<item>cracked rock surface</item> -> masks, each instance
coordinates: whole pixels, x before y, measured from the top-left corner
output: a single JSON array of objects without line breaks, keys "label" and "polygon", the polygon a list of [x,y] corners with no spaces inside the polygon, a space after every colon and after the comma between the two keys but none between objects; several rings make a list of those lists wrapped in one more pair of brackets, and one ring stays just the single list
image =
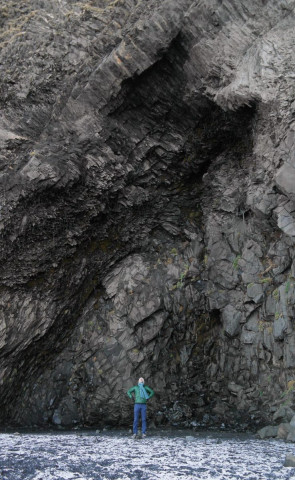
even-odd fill
[{"label": "cracked rock surface", "polygon": [[149,0],[103,0],[46,2],[41,0],[0,1],[0,104],[0,281],[0,420],[2,424],[70,427],[103,424],[126,424],[130,419],[130,403],[125,391],[142,375],[157,393],[148,407],[154,424],[225,425],[242,429],[272,423],[274,414],[283,403],[295,409],[295,335],[294,328],[295,274],[295,180],[294,0]]}]

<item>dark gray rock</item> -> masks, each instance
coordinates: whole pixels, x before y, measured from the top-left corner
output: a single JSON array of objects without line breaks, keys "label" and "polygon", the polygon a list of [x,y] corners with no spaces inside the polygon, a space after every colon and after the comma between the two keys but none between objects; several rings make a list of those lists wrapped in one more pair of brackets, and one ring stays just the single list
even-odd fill
[{"label": "dark gray rock", "polygon": [[295,467],[295,456],[291,454],[287,454],[284,463],[284,467]]},{"label": "dark gray rock", "polygon": [[277,438],[282,439],[287,439],[288,436],[291,432],[292,426],[291,428],[289,423],[282,423],[278,426],[277,433]]},{"label": "dark gray rock", "polygon": [[262,284],[258,283],[260,284],[249,283],[247,287],[247,293],[248,297],[254,301],[256,303],[260,303],[263,299],[263,288]]},{"label": "dark gray rock", "polygon": [[125,392],[142,374],[157,393],[150,403],[150,418],[159,424],[168,422],[185,425],[205,423],[247,428],[268,424],[281,399],[292,410],[279,413],[275,421],[290,422],[294,407],[295,336],[292,323],[295,299],[294,260],[295,213],[294,174],[294,0],[283,4],[277,0],[260,3],[253,0],[227,2],[178,0],[139,2],[135,0],[78,2],[67,0],[56,3],[33,0],[29,2],[2,1],[0,28],[1,47],[0,118],[0,279],[0,420],[2,424],[72,426],[114,425],[130,423],[133,408]]},{"label": "dark gray rock", "polygon": [[278,410],[274,413],[273,418],[274,421],[280,420],[281,422],[282,420],[285,422],[291,422],[291,421],[294,416],[294,410],[287,406],[281,405]]},{"label": "dark gray rock", "polygon": [[295,428],[293,427],[291,427],[291,429],[287,436],[286,440],[289,442],[295,443]]},{"label": "dark gray rock", "polygon": [[272,425],[261,428],[263,429],[258,430],[257,435],[262,439],[276,437],[278,433],[278,426],[270,426]]},{"label": "dark gray rock", "polygon": [[276,317],[274,322],[273,329],[273,335],[275,340],[283,340],[283,339],[287,334],[292,332],[292,328],[288,318],[279,315],[277,319]]},{"label": "dark gray rock", "polygon": [[237,311],[233,306],[229,305],[223,309],[223,310],[221,318],[222,323],[226,334],[231,337],[235,337],[239,333],[240,329],[241,312]]},{"label": "dark gray rock", "polygon": [[52,417],[52,420],[53,424],[57,425],[61,425],[62,421],[60,414],[58,411],[55,411]]},{"label": "dark gray rock", "polygon": [[290,423],[290,425],[293,427],[295,427],[295,415],[291,418]]}]

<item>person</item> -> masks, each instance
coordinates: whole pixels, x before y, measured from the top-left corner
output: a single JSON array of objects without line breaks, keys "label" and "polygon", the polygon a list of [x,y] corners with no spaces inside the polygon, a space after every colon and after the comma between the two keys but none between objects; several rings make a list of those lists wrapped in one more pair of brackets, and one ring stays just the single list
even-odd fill
[{"label": "person", "polygon": [[132,387],[127,391],[127,395],[132,399],[132,395],[134,394],[134,398],[135,402],[134,407],[134,412],[133,433],[133,437],[136,438],[138,433],[138,427],[139,417],[141,414],[142,430],[142,438],[146,437],[146,418],[147,404],[147,400],[153,397],[154,391],[149,387],[144,384],[144,378],[140,377],[138,381],[138,385]]}]

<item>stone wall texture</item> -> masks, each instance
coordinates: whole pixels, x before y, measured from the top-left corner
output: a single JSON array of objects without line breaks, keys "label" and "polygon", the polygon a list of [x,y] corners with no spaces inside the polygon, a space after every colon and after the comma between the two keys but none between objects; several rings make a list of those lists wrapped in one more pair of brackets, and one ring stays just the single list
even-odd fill
[{"label": "stone wall texture", "polygon": [[148,406],[150,422],[155,425],[226,426],[243,429],[274,422],[273,418],[280,407],[295,408],[295,48],[295,0],[55,0],[0,0],[0,257],[0,425],[69,427],[130,424],[133,406],[125,392],[142,376],[157,393]]}]

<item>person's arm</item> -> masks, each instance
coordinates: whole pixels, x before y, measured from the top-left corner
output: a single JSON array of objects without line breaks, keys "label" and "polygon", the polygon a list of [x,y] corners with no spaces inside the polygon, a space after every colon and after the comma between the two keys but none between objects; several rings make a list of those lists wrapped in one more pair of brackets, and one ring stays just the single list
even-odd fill
[{"label": "person's arm", "polygon": [[145,388],[149,395],[149,398],[152,398],[154,396],[154,392],[150,387],[146,386],[145,387]]},{"label": "person's arm", "polygon": [[127,392],[127,396],[128,395],[131,400],[132,398],[132,394],[135,390],[135,387],[131,387]]}]

